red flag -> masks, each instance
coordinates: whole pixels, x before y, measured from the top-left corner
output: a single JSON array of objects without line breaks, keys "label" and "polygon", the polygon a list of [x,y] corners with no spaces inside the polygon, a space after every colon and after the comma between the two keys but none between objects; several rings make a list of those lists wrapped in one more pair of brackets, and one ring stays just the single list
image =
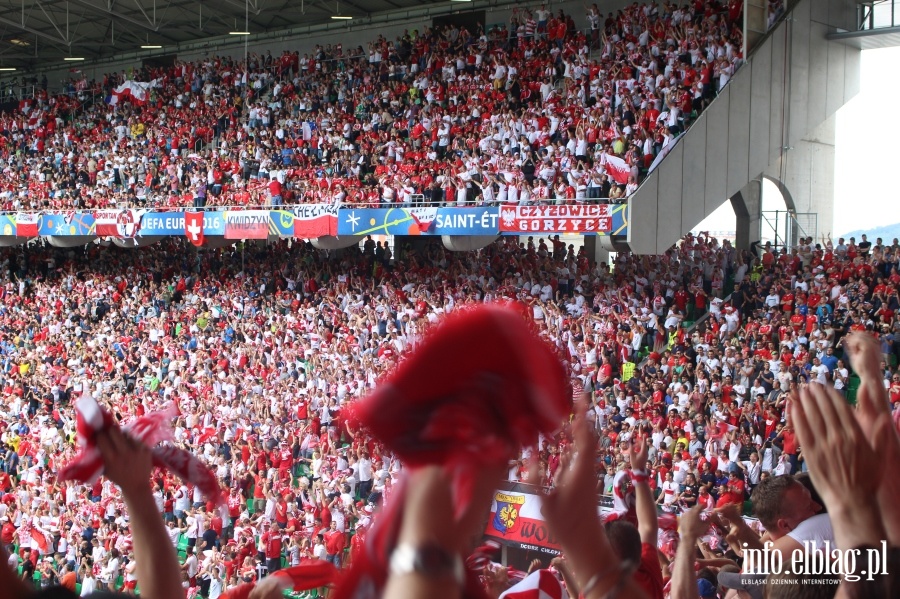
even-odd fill
[{"label": "red flag", "polygon": [[203,245],[205,240],[204,235],[204,221],[202,212],[185,212],[185,234],[192,244],[199,247]]},{"label": "red flag", "polygon": [[718,420],[716,424],[716,428],[714,432],[709,432],[709,439],[713,441],[719,441],[723,439],[729,433],[738,427],[731,425],[724,421]]},{"label": "red flag", "polygon": [[627,184],[631,175],[631,169],[628,165],[625,160],[616,156],[609,154],[603,154],[604,162],[607,174],[619,184]]}]

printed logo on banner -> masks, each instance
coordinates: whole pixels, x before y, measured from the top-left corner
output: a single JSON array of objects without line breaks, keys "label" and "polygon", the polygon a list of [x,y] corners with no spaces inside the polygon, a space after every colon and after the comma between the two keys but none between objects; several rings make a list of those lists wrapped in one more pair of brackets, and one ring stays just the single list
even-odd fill
[{"label": "printed logo on banner", "polygon": [[522,206],[506,207],[502,208],[500,229],[504,232],[545,233],[609,233],[612,229],[612,218],[610,214],[610,205],[585,204],[585,205]]},{"label": "printed logo on banner", "polygon": [[140,228],[141,215],[146,211],[140,211],[127,209],[125,210],[116,210],[94,211],[95,228],[95,232],[98,236],[103,237],[132,238],[136,236]]},{"label": "printed logo on banner", "polygon": [[309,204],[296,207],[293,211],[294,219],[293,224],[295,237],[309,239],[330,235],[337,235],[339,209],[337,205],[329,204]]},{"label": "printed logo on banner", "polygon": [[134,210],[124,210],[118,215],[116,223],[117,233],[118,237],[129,239],[135,237],[138,233],[140,229],[140,222],[141,214]]},{"label": "printed logo on banner", "polygon": [[227,239],[267,239],[269,232],[269,211],[255,210],[248,210],[244,211],[229,211],[225,213],[225,232],[224,237]]},{"label": "printed logo on banner", "polygon": [[520,511],[525,502],[525,496],[519,495],[510,495],[499,492],[495,494],[496,510],[493,522],[493,527],[499,532],[504,535],[513,533],[517,530],[520,523]]},{"label": "printed logo on banner", "polygon": [[[185,217],[185,212],[147,212],[140,219],[140,226],[139,235],[144,236],[187,236]],[[220,212],[210,212],[202,213],[196,212],[202,216],[204,236],[222,236],[224,232],[224,221],[222,217],[224,213]]]}]

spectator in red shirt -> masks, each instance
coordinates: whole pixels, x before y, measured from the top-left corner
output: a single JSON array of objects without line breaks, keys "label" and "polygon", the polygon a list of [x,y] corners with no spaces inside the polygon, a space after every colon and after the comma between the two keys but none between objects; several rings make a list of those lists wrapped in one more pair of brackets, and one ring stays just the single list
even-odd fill
[{"label": "spectator in red shirt", "polygon": [[282,543],[282,533],[275,523],[270,523],[268,532],[264,533],[261,539],[265,548],[265,553],[267,569],[269,574],[273,573],[281,569]]},{"label": "spectator in red shirt", "polygon": [[330,525],[330,530],[324,534],[326,553],[326,560],[333,564],[338,568],[340,568],[344,549],[346,545],[346,538],[345,534],[337,529],[337,521],[332,521]]}]

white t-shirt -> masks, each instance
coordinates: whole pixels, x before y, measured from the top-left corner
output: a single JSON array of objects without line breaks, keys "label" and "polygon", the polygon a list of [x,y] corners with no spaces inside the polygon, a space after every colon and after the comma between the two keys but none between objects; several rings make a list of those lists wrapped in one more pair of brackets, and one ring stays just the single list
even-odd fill
[{"label": "white t-shirt", "polygon": [[819,514],[804,521],[787,535],[802,545],[808,541],[816,552],[824,550],[824,543],[829,540],[831,548],[835,546],[835,538],[829,514]]}]

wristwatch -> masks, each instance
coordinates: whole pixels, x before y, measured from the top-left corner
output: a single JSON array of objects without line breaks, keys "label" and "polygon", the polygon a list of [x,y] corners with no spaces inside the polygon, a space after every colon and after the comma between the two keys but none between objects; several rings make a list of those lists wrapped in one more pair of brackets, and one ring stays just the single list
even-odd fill
[{"label": "wristwatch", "polygon": [[453,579],[459,586],[465,582],[465,570],[462,558],[458,555],[436,544],[427,543],[418,547],[408,543],[401,543],[396,546],[391,555],[389,567],[392,575],[403,575],[415,573],[431,578]]}]

